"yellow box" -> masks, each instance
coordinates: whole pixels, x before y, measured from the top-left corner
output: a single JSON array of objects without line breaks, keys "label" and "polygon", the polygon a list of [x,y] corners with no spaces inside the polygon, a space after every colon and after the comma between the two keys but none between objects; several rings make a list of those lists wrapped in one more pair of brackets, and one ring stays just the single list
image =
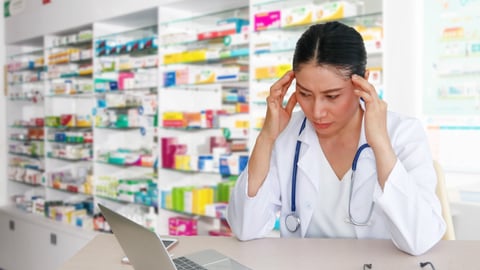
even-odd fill
[{"label": "yellow box", "polygon": [[275,67],[271,66],[266,66],[268,67],[259,67],[255,69],[255,79],[263,79],[274,78],[276,73],[276,71]]},{"label": "yellow box", "polygon": [[166,64],[172,64],[181,62],[181,53],[171,53],[169,54],[165,54],[163,57],[163,63]]},{"label": "yellow box", "polygon": [[282,10],[281,15],[281,26],[284,27],[297,26],[302,25],[306,25],[312,23],[313,17],[312,12],[313,14],[313,6],[311,5],[304,5],[306,6],[301,6],[285,9]]},{"label": "yellow box", "polygon": [[190,155],[175,155],[175,169],[180,170],[184,170],[188,171],[192,170],[190,166]]},{"label": "yellow box", "polygon": [[286,72],[292,69],[292,65],[290,64],[281,64],[275,67],[277,68],[275,69],[276,73],[275,76],[278,78],[282,77]]},{"label": "yellow box", "polygon": [[205,214],[205,209],[207,204],[212,204],[213,202],[214,193],[212,188],[197,188],[192,191],[193,202],[192,209],[192,213],[203,215]]},{"label": "yellow box", "polygon": [[206,50],[193,50],[195,51],[190,51],[188,54],[188,61],[186,62],[193,62],[204,61],[206,60],[206,56],[207,52]]},{"label": "yellow box", "polygon": [[355,16],[357,13],[357,9],[355,5],[347,2],[341,1],[337,1],[333,2],[327,2],[314,6],[314,17],[313,21],[316,22],[331,20],[336,20],[341,19],[346,17]]},{"label": "yellow box", "polygon": [[195,74],[194,75],[194,83],[197,84],[209,83],[213,83],[215,82],[216,74],[214,70],[201,70]]},{"label": "yellow box", "polygon": [[241,128],[239,129],[245,128],[249,128],[249,121],[247,120],[239,120],[235,121],[235,125],[234,123],[235,128]]},{"label": "yellow box", "polygon": [[162,115],[162,119],[165,120],[182,120],[184,119],[184,115],[183,112],[164,112]]}]

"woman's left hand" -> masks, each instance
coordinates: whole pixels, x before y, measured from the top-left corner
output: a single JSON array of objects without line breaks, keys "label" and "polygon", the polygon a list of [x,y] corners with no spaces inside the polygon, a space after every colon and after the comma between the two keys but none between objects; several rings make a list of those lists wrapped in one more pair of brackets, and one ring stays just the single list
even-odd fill
[{"label": "woman's left hand", "polygon": [[379,184],[383,190],[385,184],[396,162],[397,158],[392,147],[387,128],[387,103],[380,99],[373,85],[372,85],[367,81],[368,75],[367,71],[365,78],[355,75],[352,76],[352,81],[355,87],[354,93],[363,99],[365,104],[365,114],[364,118],[365,124],[365,134],[367,141],[371,147],[376,157],[381,157],[376,159],[377,175]]},{"label": "woman's left hand", "polygon": [[379,98],[379,97],[374,86],[367,81],[368,75],[368,71],[365,78],[354,74],[352,77],[352,81],[355,87],[354,93],[363,99],[365,104],[365,134],[367,141],[372,148],[383,145],[386,143],[390,144],[387,129],[387,103]]}]

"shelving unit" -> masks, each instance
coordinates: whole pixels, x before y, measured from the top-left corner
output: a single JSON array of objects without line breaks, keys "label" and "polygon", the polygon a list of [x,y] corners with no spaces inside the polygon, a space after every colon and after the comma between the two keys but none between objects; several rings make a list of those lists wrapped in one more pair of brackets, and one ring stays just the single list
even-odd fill
[{"label": "shelving unit", "polygon": [[[222,155],[225,165],[238,164],[243,154],[247,154],[248,124],[248,69],[249,63],[248,6],[242,7],[171,20],[161,21],[159,25],[160,38],[159,42],[160,68],[161,80],[159,94],[159,129],[160,139],[159,186],[161,194],[160,215],[176,219],[178,215],[189,218],[193,216],[193,222],[202,221],[208,225],[198,225],[199,230],[206,234],[210,227],[221,231],[218,211],[224,211],[225,205],[219,198],[221,186],[228,185],[229,176],[222,173],[220,164]],[[168,224],[159,224],[160,229],[166,232]]]},{"label": "shelving unit", "polygon": [[[55,220],[59,220],[72,226],[81,226],[88,229],[93,227],[93,212],[91,207],[93,203],[92,188],[93,184],[92,147],[92,109],[94,105],[93,95],[93,81],[92,77],[93,61],[92,46],[93,34],[91,24],[74,29],[68,30],[45,36],[45,53],[47,64],[47,80],[44,91],[45,95],[45,171],[44,176],[45,198],[33,202],[34,211]],[[42,213],[41,209],[50,209],[51,206],[53,210],[48,210]]]},{"label": "shelving unit", "polygon": [[18,205],[25,209],[30,209],[31,205],[24,199],[34,196],[44,196],[45,192],[42,186],[42,176],[45,170],[44,147],[44,123],[43,119],[44,111],[44,87],[46,75],[46,69],[42,47],[42,40],[37,40],[30,46],[25,46],[10,48],[13,52],[7,59],[7,81],[8,93],[7,112],[9,116],[7,131],[8,145],[7,156],[8,168],[7,176],[9,180],[6,186],[7,192]]},{"label": "shelving unit", "polygon": [[95,203],[100,202],[117,210],[149,228],[154,229],[156,225],[143,218],[150,208],[155,210],[158,204],[157,179],[155,172],[155,162],[157,157],[156,132],[156,113],[158,101],[157,91],[158,83],[158,46],[157,9],[152,9],[99,22],[94,24],[95,36],[94,47],[94,87],[96,103],[94,111],[94,159],[95,181],[94,187]]}]

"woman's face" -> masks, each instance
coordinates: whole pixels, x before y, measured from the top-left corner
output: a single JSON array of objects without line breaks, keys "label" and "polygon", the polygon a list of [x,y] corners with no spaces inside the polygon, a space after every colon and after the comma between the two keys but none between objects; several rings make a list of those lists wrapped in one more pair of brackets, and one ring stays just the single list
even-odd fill
[{"label": "woman's face", "polygon": [[351,79],[346,77],[332,66],[320,66],[310,63],[300,65],[300,70],[295,72],[296,84],[296,95],[297,101],[304,112],[307,118],[313,125],[319,137],[328,137],[340,133],[354,119],[358,119],[353,116],[359,112],[359,97],[353,93],[354,88]]}]

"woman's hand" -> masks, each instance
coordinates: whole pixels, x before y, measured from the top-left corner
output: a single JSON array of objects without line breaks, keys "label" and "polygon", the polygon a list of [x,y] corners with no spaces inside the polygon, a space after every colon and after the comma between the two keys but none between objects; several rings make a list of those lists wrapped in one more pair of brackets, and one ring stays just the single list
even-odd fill
[{"label": "woman's hand", "polygon": [[369,74],[367,71],[365,78],[355,75],[352,76],[352,81],[355,87],[354,93],[363,99],[365,103],[365,114],[364,118],[365,124],[365,135],[367,140],[373,151],[376,158],[377,175],[379,184],[383,190],[386,182],[396,162],[397,158],[394,151],[388,134],[387,125],[387,104],[379,98],[375,88],[367,80]]},{"label": "woman's hand", "polygon": [[292,82],[295,77],[293,71],[288,71],[285,75],[272,85],[270,89],[270,93],[267,99],[267,111],[264,124],[261,133],[261,135],[265,136],[271,140],[275,140],[287,125],[291,117],[292,112],[294,107],[297,102],[295,94],[292,94],[288,101],[286,106],[283,108],[283,101],[286,93]]},{"label": "woman's hand", "polygon": [[388,136],[387,127],[387,103],[380,99],[373,85],[372,85],[367,81],[368,75],[368,71],[365,78],[354,74],[352,77],[352,81],[355,87],[354,93],[358,96],[362,98],[365,104],[365,133],[367,141],[372,148],[386,144],[390,144],[390,140]]}]

